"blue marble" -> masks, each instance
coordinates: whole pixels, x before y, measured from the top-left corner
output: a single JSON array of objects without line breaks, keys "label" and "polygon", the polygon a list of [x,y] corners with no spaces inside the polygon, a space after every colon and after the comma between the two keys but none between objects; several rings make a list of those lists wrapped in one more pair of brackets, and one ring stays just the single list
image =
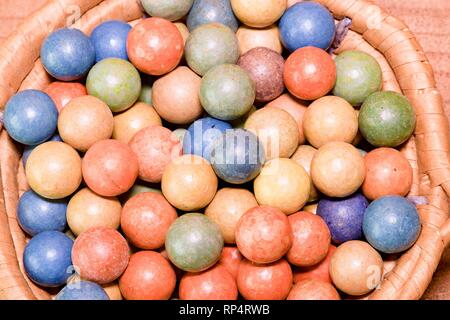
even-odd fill
[{"label": "blue marble", "polygon": [[183,139],[183,154],[193,154],[201,156],[210,162],[211,159],[211,154],[213,145],[216,140],[222,136],[225,131],[233,127],[227,122],[210,117],[206,117],[201,119],[200,119],[191,124]]},{"label": "blue marble", "polygon": [[404,198],[399,196],[384,196],[372,202],[367,209],[364,218],[363,229],[366,239],[373,247],[382,252],[389,254],[403,252],[412,246],[415,242],[420,234],[421,226],[419,216],[416,208],[411,202]]},{"label": "blue marble", "polygon": [[55,298],[55,300],[110,300],[109,297],[103,287],[93,282],[88,281],[84,280],[77,281],[71,282],[67,285],[59,292]]},{"label": "blue marble", "polygon": [[20,225],[25,232],[32,236],[44,231],[64,231],[67,223],[66,217],[67,205],[67,200],[62,199],[58,200],[54,200],[46,199],[40,196],[30,189],[20,197],[18,206],[17,217]]},{"label": "blue marble", "polygon": [[70,81],[78,79],[84,76],[95,63],[95,49],[91,39],[78,29],[72,29],[64,28],[52,32],[44,41],[40,51],[41,61],[47,72],[55,78],[62,81]]},{"label": "blue marble", "polygon": [[65,284],[67,280],[73,273],[73,269],[71,257],[73,242],[67,235],[57,231],[45,231],[38,234],[31,239],[26,246],[24,251],[23,260],[25,270],[29,278],[36,283],[45,287],[56,287]]},{"label": "blue marble", "polygon": [[[27,160],[31,153],[38,145],[26,145],[23,152],[22,157],[22,162],[25,168]],[[62,142],[62,138],[58,135],[60,134],[55,134],[48,140],[44,142],[51,141],[57,141]]]},{"label": "blue marble", "polygon": [[243,184],[255,178],[260,173],[261,168],[265,161],[264,147],[255,134],[245,129],[228,130],[215,142],[211,155],[211,162],[216,173],[222,180],[234,184]]},{"label": "blue marble", "polygon": [[345,198],[324,198],[319,201],[317,209],[317,215],[323,218],[330,230],[332,241],[336,244],[340,244],[347,241],[361,239],[363,235],[362,227],[365,211],[369,203],[367,199],[360,193],[356,193]]},{"label": "blue marble", "polygon": [[16,94],[10,98],[6,105],[3,119],[5,128],[13,139],[25,145],[36,145],[46,141],[55,133],[57,126],[58,112],[55,104],[51,98],[44,92],[37,90],[24,90]]},{"label": "blue marble", "polygon": [[317,47],[325,50],[329,48],[333,41],[335,36],[336,30],[334,19],[331,13],[323,5],[313,2],[300,2],[287,9],[281,18],[279,23],[280,37],[283,44],[288,50],[292,52],[302,47],[311,46]]},{"label": "blue marble", "polygon": [[132,27],[127,23],[116,20],[111,20],[102,23],[94,29],[91,35],[91,39],[95,49],[96,63],[104,59],[113,57],[128,60],[127,50],[126,46],[128,34]]},{"label": "blue marble", "polygon": [[187,26],[189,31],[193,31],[197,27],[204,24],[213,23],[220,23],[227,26],[235,32],[237,31],[238,27],[238,22],[233,12],[231,5],[230,0],[195,0],[193,5],[188,15],[187,20]]}]

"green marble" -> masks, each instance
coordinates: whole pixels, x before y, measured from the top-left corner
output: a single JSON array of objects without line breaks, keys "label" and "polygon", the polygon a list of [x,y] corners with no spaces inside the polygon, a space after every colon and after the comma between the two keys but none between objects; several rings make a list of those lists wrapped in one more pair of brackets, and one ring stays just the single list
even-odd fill
[{"label": "green marble", "polygon": [[403,95],[390,91],[378,92],[374,93],[367,98],[360,109],[359,118],[359,129],[364,138],[371,144],[377,147],[397,147],[410,138],[414,130],[416,122],[415,113],[410,103]]},{"label": "green marble", "polygon": [[252,107],[255,100],[255,84],[246,71],[237,65],[228,64],[224,64],[212,68],[203,78],[201,82],[200,95],[201,104],[208,114],[215,118],[222,120],[235,120],[245,115]]},{"label": "green marble", "polygon": [[240,54],[238,40],[235,33],[229,28],[224,25],[217,23],[212,23],[199,26],[188,37],[185,47],[185,58],[189,66],[192,70],[200,75],[204,75],[210,69],[215,66],[223,64],[233,64],[237,63]]},{"label": "green marble", "polygon": [[114,113],[126,110],[136,102],[141,92],[141,79],[139,73],[135,67],[128,61],[116,58],[107,58],[97,63],[90,71],[87,77],[86,84],[88,94],[97,97],[106,103]]},{"label": "green marble", "polygon": [[223,248],[224,242],[219,226],[203,214],[197,213],[188,213],[178,218],[170,227],[166,236],[165,247],[171,262],[179,268],[185,271],[192,272],[198,272],[207,269],[216,263],[220,257]]},{"label": "green marble", "polygon": [[345,51],[337,56],[335,60],[337,72],[336,84],[333,91],[333,95],[341,97],[346,100],[351,104],[355,106],[361,105],[368,96],[373,93],[380,90],[382,83],[382,71],[380,66],[376,60],[369,54],[359,51]]},{"label": "green marble", "polygon": [[194,0],[141,0],[142,5],[145,11],[151,16],[164,18],[171,21],[175,21],[180,19],[186,15],[189,11],[193,4]]}]

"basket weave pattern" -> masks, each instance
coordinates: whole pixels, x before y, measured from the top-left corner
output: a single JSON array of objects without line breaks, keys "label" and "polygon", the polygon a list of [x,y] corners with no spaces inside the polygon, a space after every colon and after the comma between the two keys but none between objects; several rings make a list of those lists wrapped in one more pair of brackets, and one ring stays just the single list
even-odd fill
[{"label": "basket weave pattern", "polygon": [[[432,68],[420,45],[405,24],[384,12],[369,0],[315,0],[329,8],[337,19],[348,17],[352,19],[351,31],[347,35],[336,53],[352,49],[368,52],[377,59],[383,69],[383,89],[401,92],[410,100],[416,112],[417,124],[414,136],[402,147],[402,151],[411,163],[414,171],[414,181],[410,196],[426,196],[428,204],[418,205],[422,226],[421,236],[414,246],[399,258],[394,269],[386,275],[380,287],[370,295],[369,299],[419,299],[430,282],[444,249],[450,243],[450,221],[448,217],[448,197],[450,193],[450,149],[447,120],[444,113],[442,97],[437,90]],[[70,24],[88,34],[97,24],[110,19],[134,21],[142,17],[143,12],[138,0],[49,0],[44,7],[29,18],[11,35],[0,50],[0,70],[2,77],[0,84],[0,111],[15,92],[26,89],[44,89],[51,81],[39,60],[39,48],[45,37],[52,31]],[[50,299],[51,295],[31,282],[23,273],[22,256],[27,237],[20,228],[16,219],[16,209],[19,197],[28,187],[20,159],[21,150],[0,126],[0,299]]]}]

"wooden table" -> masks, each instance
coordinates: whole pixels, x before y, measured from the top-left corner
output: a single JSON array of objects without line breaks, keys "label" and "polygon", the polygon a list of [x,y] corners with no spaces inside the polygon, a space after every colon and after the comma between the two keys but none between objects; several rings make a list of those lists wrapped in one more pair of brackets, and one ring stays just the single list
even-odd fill
[{"label": "wooden table", "polygon": [[[439,88],[444,97],[447,115],[450,117],[450,23],[449,15],[450,9],[450,0],[410,0],[406,1],[392,0],[374,0],[391,14],[403,20],[415,34],[422,45],[434,69]],[[4,40],[13,29],[29,14],[35,11],[45,3],[45,0],[1,0],[0,13],[0,43]],[[450,249],[447,249],[439,266],[432,283],[425,294],[423,299],[450,299]]]}]

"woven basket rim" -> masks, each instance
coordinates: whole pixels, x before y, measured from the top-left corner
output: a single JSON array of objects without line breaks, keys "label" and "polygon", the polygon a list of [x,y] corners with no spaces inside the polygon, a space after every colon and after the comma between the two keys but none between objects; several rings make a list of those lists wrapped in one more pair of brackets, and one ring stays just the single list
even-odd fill
[{"label": "woven basket rim", "polygon": [[[442,98],[437,90],[432,69],[420,45],[404,23],[384,12],[370,0],[315,0],[329,8],[337,19],[348,17],[352,19],[351,30],[338,50],[357,49],[371,53],[380,63],[383,71],[383,89],[401,92],[408,97],[415,109],[417,117],[417,127],[413,138],[401,149],[414,168],[415,180],[411,194],[427,196],[428,204],[418,206],[422,224],[422,232],[418,242],[397,261],[397,265],[384,279],[380,287],[370,295],[369,299],[419,299],[430,282],[445,247],[450,241],[450,223],[447,203],[450,192],[450,173],[448,125],[444,112]],[[38,60],[40,44],[49,32],[61,27],[70,19],[76,20],[73,26],[89,34],[98,23],[112,18],[131,22],[142,17],[142,10],[139,0],[48,0],[46,5],[26,20],[6,41],[0,51],[3,58],[0,63],[3,79],[0,83],[0,111],[13,93],[28,88],[44,88],[51,80]],[[0,125],[0,274],[7,275],[7,280],[0,282],[0,299],[50,299],[50,295],[30,281],[23,273],[22,254],[26,239],[15,218],[18,196],[27,188],[20,159],[20,151]],[[81,15],[79,19],[73,19],[78,10]]]}]

